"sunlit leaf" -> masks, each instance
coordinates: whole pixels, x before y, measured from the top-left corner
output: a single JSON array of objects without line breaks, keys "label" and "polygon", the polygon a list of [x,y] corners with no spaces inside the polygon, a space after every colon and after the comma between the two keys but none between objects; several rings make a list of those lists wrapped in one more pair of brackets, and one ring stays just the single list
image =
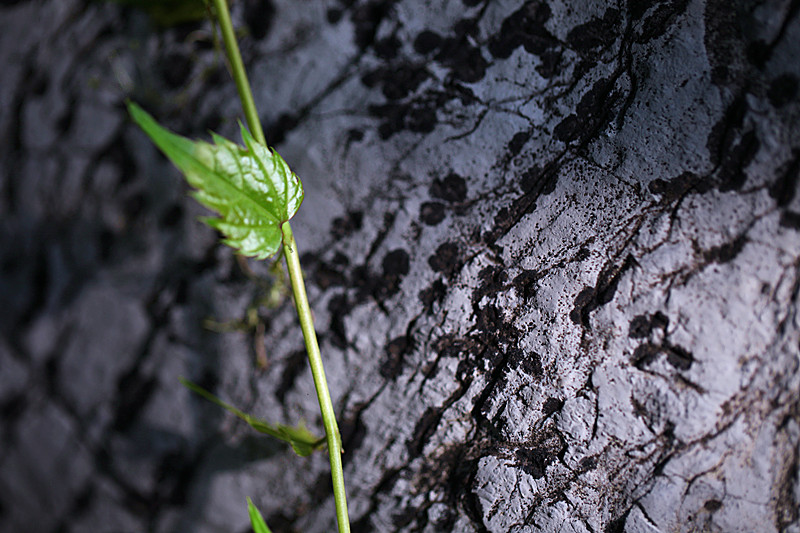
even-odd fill
[{"label": "sunlit leaf", "polygon": [[252,502],[248,496],[247,498],[248,508],[248,512],[250,517],[251,523],[254,533],[271,533],[270,529],[267,526],[260,512]]},{"label": "sunlit leaf", "polygon": [[300,181],[278,154],[256,141],[244,127],[240,126],[244,148],[212,133],[214,144],[191,140],[175,134],[162,127],[148,114],[135,104],[128,103],[129,111],[133,119],[169,159],[180,169],[191,186],[195,188],[193,195],[201,204],[218,213],[220,217],[205,217],[204,222],[218,230],[224,235],[223,241],[244,255],[263,259],[273,255],[280,249],[283,237],[281,226],[295,214],[303,199],[303,190]]},{"label": "sunlit leaf", "polygon": [[293,427],[280,424],[272,424],[252,416],[224,402],[210,392],[196,384],[183,378],[179,378],[180,382],[191,391],[225,409],[246,422],[257,431],[271,436],[289,443],[295,452],[301,456],[307,456],[324,445],[325,440],[314,435],[301,423]]}]

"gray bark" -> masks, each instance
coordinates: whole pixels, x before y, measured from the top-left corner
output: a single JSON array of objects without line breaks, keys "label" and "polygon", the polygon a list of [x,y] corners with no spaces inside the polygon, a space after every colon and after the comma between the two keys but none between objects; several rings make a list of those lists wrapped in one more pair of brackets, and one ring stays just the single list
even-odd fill
[{"label": "gray bark", "polygon": [[[240,0],[233,12],[268,138],[303,180],[307,197],[294,222],[345,448],[345,472],[354,531],[562,532],[800,531],[800,312],[800,100],[800,4],[795,0],[584,2],[370,0],[315,2]],[[331,532],[335,523],[326,456],[299,458],[179,387],[177,376],[187,376],[260,417],[289,424],[303,418],[318,433],[321,423],[292,305],[260,306],[270,278],[267,264],[238,260],[197,217],[201,214],[177,174],[125,117],[123,99],[131,97],[181,134],[205,138],[208,128],[237,139],[238,102],[207,22],[157,30],[143,13],[106,3],[33,0],[0,5],[1,294],[0,391],[0,531],[84,532],[242,532],[248,529],[244,497],[251,496],[275,531]]]}]

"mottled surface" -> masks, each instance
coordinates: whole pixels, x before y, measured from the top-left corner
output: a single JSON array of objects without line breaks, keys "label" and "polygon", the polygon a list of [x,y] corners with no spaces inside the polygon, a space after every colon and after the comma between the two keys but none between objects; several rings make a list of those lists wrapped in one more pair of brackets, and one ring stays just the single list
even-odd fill
[{"label": "mottled surface", "polygon": [[[354,531],[555,532],[800,531],[800,193],[800,2],[795,0],[583,2],[348,0],[317,2],[239,0],[233,11],[267,135],[304,182],[307,197],[294,223],[345,445],[345,472]],[[177,174],[125,117],[124,99],[129,96],[183,135],[204,136],[209,128],[235,138],[239,106],[208,22],[157,31],[142,12],[76,0],[0,2],[0,269],[0,532],[245,532],[248,528],[244,500],[251,495],[275,531],[331,532],[334,521],[327,457],[299,458],[178,387],[177,376],[188,376],[265,419],[322,427],[292,305],[260,306],[271,278],[266,264],[240,261],[195,219],[204,212],[189,199]]]}]

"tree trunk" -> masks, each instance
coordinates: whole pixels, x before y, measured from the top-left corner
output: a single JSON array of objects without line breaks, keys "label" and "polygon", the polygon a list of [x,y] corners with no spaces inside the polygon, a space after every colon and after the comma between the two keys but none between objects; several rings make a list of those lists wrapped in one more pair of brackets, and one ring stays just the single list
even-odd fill
[{"label": "tree trunk", "polygon": [[[353,531],[555,532],[800,531],[800,194],[800,1],[669,0],[632,2],[353,0],[238,0],[232,6],[267,137],[303,180],[306,197],[294,224],[345,447],[345,473]],[[293,307],[266,263],[239,259],[196,219],[202,214],[177,174],[125,117],[124,98],[132,98],[178,133],[205,139],[209,128],[238,141],[239,104],[211,26],[206,20],[158,28],[145,13],[117,4],[66,0],[12,1],[0,4],[0,138],[3,142],[0,193],[0,328],[0,532],[247,532],[246,496],[252,497],[275,532],[330,532],[335,522],[327,456],[299,457],[178,386],[178,376],[190,378],[258,417],[291,425],[302,419],[319,435],[322,425]]]}]

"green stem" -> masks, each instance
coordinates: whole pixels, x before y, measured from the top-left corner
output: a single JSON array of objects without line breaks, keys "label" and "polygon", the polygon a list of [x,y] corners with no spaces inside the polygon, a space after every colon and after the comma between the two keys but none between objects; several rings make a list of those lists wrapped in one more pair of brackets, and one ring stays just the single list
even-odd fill
[{"label": "green stem", "polygon": [[320,351],[315,332],[312,315],[306,292],[299,260],[298,250],[289,223],[285,222],[282,227],[284,244],[283,249],[287,264],[293,293],[317,394],[328,446],[337,519],[340,533],[349,533],[350,529],[347,508],[343,469],[341,457],[342,453],[341,439],[327,383]]},{"label": "green stem", "polygon": [[[342,452],[341,439],[327,383],[301,269],[297,247],[289,222],[282,224],[284,247],[284,254],[289,273],[293,294],[314,381],[324,426],[329,453],[334,496],[339,533],[349,533],[350,527],[347,509],[343,470],[341,458]],[[248,125],[255,139],[266,146],[266,142],[235,36],[226,0],[213,0],[229,61]]]},{"label": "green stem", "polygon": [[250,86],[235,35],[226,0],[213,0],[213,2],[223,37],[227,57],[230,63],[232,73],[242,105],[247,123],[255,139],[266,147],[266,141],[256,109]]}]

